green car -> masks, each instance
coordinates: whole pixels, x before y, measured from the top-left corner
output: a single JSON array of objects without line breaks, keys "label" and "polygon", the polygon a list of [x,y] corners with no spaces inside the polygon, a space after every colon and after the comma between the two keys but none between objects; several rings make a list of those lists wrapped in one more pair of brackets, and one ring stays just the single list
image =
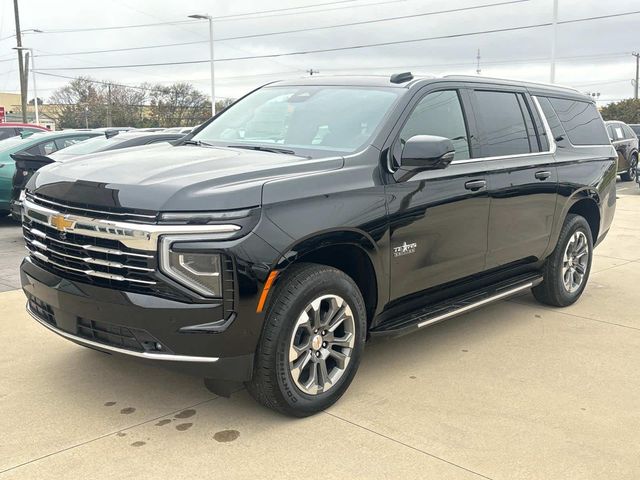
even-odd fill
[{"label": "green car", "polygon": [[104,135],[104,132],[86,131],[61,131],[57,132],[34,133],[23,137],[19,136],[10,138],[0,141],[0,216],[9,214],[15,163],[11,155],[16,154],[47,155],[89,138]]}]

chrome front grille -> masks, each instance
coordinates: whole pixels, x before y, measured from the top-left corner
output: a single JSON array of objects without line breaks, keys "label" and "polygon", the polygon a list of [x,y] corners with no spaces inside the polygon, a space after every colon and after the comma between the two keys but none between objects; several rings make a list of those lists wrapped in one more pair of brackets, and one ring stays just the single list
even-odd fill
[{"label": "chrome front grille", "polygon": [[[234,224],[195,225],[162,225],[155,223],[142,223],[129,221],[112,220],[114,213],[88,208],[83,216],[77,207],[68,207],[57,201],[47,200],[45,205],[42,198],[28,194],[22,205],[23,234],[31,261],[42,268],[62,277],[103,287],[180,299],[185,299],[186,294],[176,290],[158,270],[158,253],[159,239],[165,235],[185,234],[190,237],[204,235],[207,240],[229,238],[241,228]],[[224,277],[232,280],[232,271]]]},{"label": "chrome front grille", "polygon": [[153,275],[156,269],[155,256],[146,252],[136,252],[119,245],[117,241],[100,240],[98,245],[98,238],[75,234],[61,234],[55,229],[49,226],[26,222],[23,226],[23,233],[27,247],[32,258],[42,266],[57,273],[61,271],[76,277],[84,277],[92,283],[104,284],[104,282],[119,283],[121,287],[134,286],[151,286],[157,283]]}]

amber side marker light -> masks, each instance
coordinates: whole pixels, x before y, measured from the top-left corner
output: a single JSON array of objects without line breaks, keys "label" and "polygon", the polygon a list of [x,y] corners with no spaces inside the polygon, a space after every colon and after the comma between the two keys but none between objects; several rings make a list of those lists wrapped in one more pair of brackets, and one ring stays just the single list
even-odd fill
[{"label": "amber side marker light", "polygon": [[274,270],[275,271],[271,271],[266,281],[261,295],[257,307],[256,312],[259,313],[263,310],[269,291],[279,272]]}]

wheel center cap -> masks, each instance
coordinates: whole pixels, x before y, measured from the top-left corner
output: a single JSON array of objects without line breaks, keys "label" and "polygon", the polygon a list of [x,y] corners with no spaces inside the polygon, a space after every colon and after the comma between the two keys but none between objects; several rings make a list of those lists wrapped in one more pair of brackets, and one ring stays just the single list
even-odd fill
[{"label": "wheel center cap", "polygon": [[321,335],[316,335],[312,338],[311,342],[311,346],[314,351],[316,351],[320,349],[323,343]]}]

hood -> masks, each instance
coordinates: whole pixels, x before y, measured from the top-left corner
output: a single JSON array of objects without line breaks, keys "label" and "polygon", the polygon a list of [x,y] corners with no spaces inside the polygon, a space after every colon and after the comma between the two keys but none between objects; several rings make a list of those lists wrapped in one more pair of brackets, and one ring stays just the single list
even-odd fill
[{"label": "hood", "polygon": [[341,168],[343,164],[342,157],[311,159],[284,154],[218,147],[206,147],[191,145],[173,146],[169,144],[152,145],[87,155],[62,163],[55,163],[39,170],[28,185],[30,191],[64,202],[116,208],[157,211],[188,211],[229,210],[261,205],[262,187],[267,180]]}]

